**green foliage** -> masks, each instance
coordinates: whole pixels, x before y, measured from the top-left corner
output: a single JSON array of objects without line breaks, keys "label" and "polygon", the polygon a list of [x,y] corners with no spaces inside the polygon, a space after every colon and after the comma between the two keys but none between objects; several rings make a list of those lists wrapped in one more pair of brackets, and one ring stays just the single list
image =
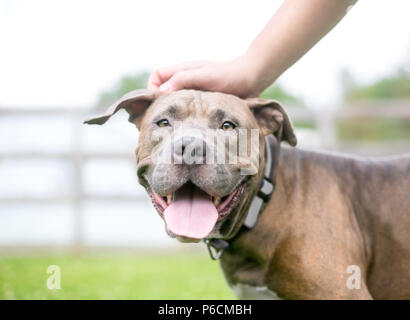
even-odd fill
[{"label": "green foliage", "polygon": [[277,100],[281,102],[285,102],[291,103],[297,105],[303,105],[303,104],[302,100],[298,97],[295,96],[288,92],[284,89],[278,84],[273,84],[261,93],[261,98],[268,99],[273,99]]},{"label": "green foliage", "polygon": [[111,104],[123,95],[128,92],[136,89],[140,89],[145,88],[150,73],[145,71],[133,75],[129,75],[125,76],[118,80],[116,84],[112,88],[105,91],[100,94],[98,99],[97,108],[105,108]]},{"label": "green foliage", "polygon": [[354,86],[345,92],[345,96],[346,100],[354,101],[365,100],[399,99],[406,98],[410,98],[410,73],[403,70],[399,70],[399,71],[387,77],[381,79],[372,84],[368,85]]},{"label": "green foliage", "polygon": [[[357,83],[351,73],[347,70],[342,70],[340,77],[341,83],[344,90],[344,97],[345,101],[361,102],[366,100],[371,101],[383,100],[406,99],[410,99],[410,72],[403,67],[390,75],[380,79],[369,85],[361,85]],[[338,135],[341,140],[361,140],[366,141],[399,140],[406,140],[410,139],[409,121],[406,119],[401,120],[385,119],[376,119],[368,118],[343,120],[339,122],[337,127]]]},{"label": "green foliage", "polygon": [[[168,254],[92,255],[77,256],[57,255],[17,257],[16,256],[0,257],[0,299],[235,299],[224,279],[218,263],[212,260],[206,255],[180,253]],[[46,284],[48,275],[46,271],[49,265],[58,265],[61,270],[61,290],[48,290]]]},{"label": "green foliage", "polygon": [[410,130],[409,121],[405,119],[401,121],[390,119],[351,119],[347,120],[341,121],[337,125],[338,135],[341,140],[348,140],[357,141],[361,140],[370,141],[407,140],[410,140]]}]

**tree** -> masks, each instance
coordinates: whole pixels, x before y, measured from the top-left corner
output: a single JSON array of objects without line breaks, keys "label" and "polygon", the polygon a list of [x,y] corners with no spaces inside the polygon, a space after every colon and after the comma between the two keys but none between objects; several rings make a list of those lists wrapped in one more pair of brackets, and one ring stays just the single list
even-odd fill
[{"label": "tree", "polygon": [[[360,107],[360,102],[366,100],[370,101],[392,99],[410,99],[410,73],[404,66],[393,73],[374,82],[368,85],[358,85],[354,80],[350,73],[345,71],[341,75],[341,81],[344,91],[344,100],[352,102],[359,102],[356,107]],[[343,140],[371,140],[375,141],[382,140],[395,139],[408,140],[410,136],[409,123],[406,119],[401,120],[365,118],[353,119],[339,121],[338,126],[339,138]]]},{"label": "tree", "polygon": [[118,80],[116,84],[110,89],[103,91],[99,96],[96,108],[105,108],[110,105],[126,93],[133,90],[145,88],[150,73],[146,71],[138,73],[134,75],[127,75]]},{"label": "tree", "polygon": [[410,72],[405,69],[406,68],[402,68],[397,71],[391,75],[383,78],[369,85],[356,85],[349,88],[345,91],[345,99],[349,101],[371,100],[394,99],[399,99],[410,98]]},{"label": "tree", "polygon": [[291,103],[297,105],[303,105],[303,100],[298,97],[288,92],[284,89],[278,84],[273,84],[264,91],[262,92],[261,97],[267,99],[273,99],[277,100],[281,102],[286,102]]}]

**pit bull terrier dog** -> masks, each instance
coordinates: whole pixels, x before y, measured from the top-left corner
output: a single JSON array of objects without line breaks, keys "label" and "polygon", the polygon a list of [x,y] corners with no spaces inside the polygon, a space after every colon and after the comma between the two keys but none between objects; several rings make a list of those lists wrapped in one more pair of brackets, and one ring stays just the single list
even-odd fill
[{"label": "pit bull terrier dog", "polygon": [[[110,108],[105,115],[85,121],[89,124],[103,124],[120,109],[125,109],[130,115],[129,121],[135,124],[140,131],[139,144],[136,152],[138,181],[144,186],[160,216],[164,220],[168,234],[184,242],[206,240],[213,256],[220,256],[220,262],[228,284],[240,298],[305,299],[410,299],[410,156],[375,159],[367,159],[343,155],[306,151],[295,148],[296,138],[288,115],[278,102],[256,98],[244,100],[228,94],[183,90],[164,95],[146,90],[136,90],[125,95]],[[211,159],[225,150],[231,156],[228,146],[238,145],[240,133],[247,138],[245,144],[247,151],[237,157],[236,161],[205,161],[211,153]],[[221,148],[214,138],[220,134],[233,138],[234,143],[224,142]],[[250,132],[257,132],[257,138],[252,141]],[[280,146],[281,141],[285,141],[291,146]],[[262,190],[271,183],[270,190]],[[256,205],[259,198],[262,205]]]}]

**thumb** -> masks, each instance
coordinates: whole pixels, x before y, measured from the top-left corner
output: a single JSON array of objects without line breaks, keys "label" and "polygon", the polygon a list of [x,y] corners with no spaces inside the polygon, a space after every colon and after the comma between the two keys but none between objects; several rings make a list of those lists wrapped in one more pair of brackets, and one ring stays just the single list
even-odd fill
[{"label": "thumb", "polygon": [[175,73],[167,82],[166,82],[162,84],[159,88],[160,92],[166,93],[183,89],[193,89],[197,88],[197,84],[195,80],[195,76],[196,72],[194,71],[183,71]]}]

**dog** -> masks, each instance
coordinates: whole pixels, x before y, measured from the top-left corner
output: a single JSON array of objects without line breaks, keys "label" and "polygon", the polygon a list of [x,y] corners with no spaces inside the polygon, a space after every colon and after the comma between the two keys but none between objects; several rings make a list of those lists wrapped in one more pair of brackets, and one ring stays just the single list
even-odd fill
[{"label": "dog", "polygon": [[[302,150],[295,147],[297,140],[289,116],[279,102],[257,98],[243,99],[223,93],[183,90],[166,94],[145,90],[137,90],[129,93],[112,105],[104,115],[87,120],[87,124],[103,124],[121,108],[129,113],[129,120],[140,130],[139,143],[136,151],[138,180],[147,191],[160,217],[164,220],[168,234],[183,242],[207,241],[212,258],[219,258],[227,282],[239,298],[250,299],[410,299],[410,155],[377,159],[368,159],[344,155]],[[246,152],[229,151],[228,145],[238,146],[241,131]],[[214,161],[219,154],[223,160],[229,155],[237,156],[236,161]],[[222,145],[215,142],[217,136],[228,137]]]}]

